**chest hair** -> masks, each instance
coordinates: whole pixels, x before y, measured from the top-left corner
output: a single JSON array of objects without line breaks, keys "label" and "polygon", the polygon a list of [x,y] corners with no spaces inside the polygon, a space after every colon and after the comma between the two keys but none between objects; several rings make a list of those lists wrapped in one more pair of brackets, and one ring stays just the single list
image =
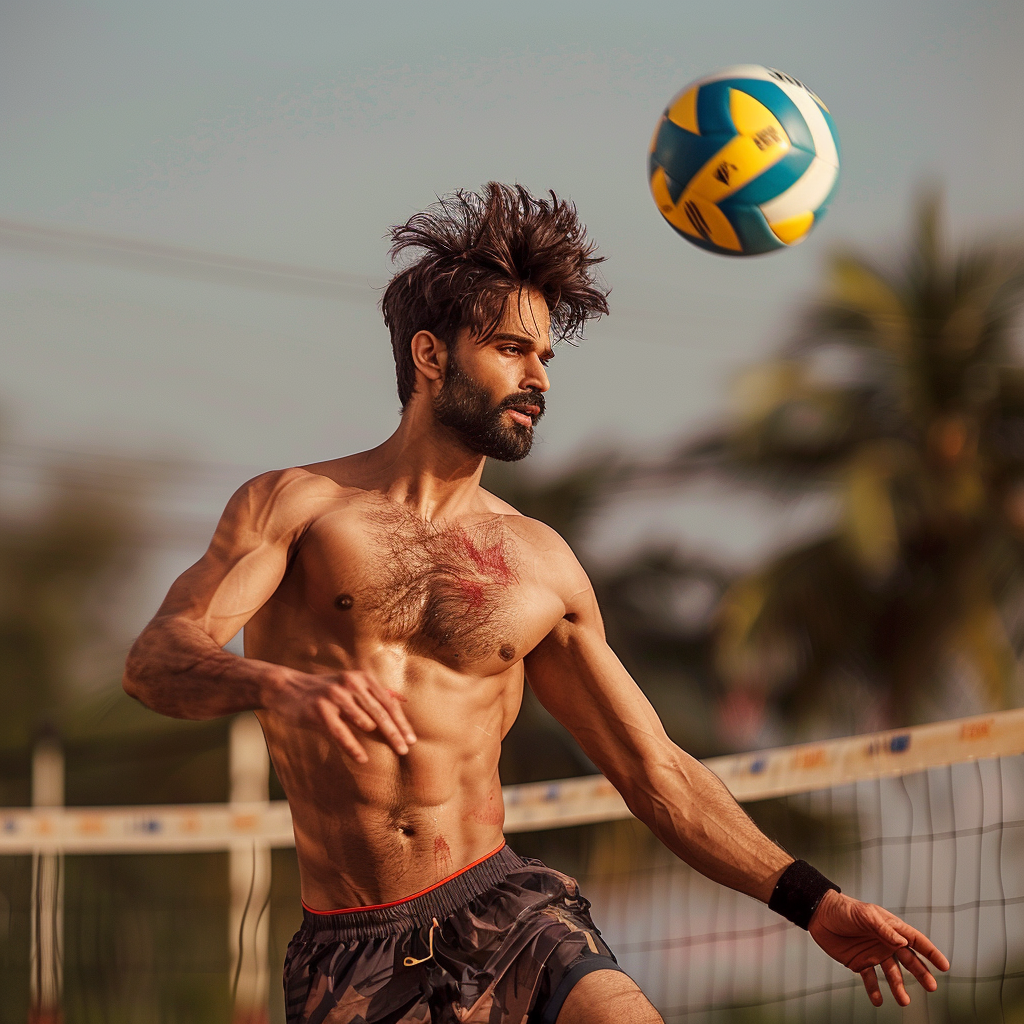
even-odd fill
[{"label": "chest hair", "polygon": [[372,515],[380,556],[371,604],[382,638],[428,652],[441,651],[461,660],[476,660],[498,653],[505,660],[512,660],[517,642],[515,588],[519,581],[515,546],[500,518],[469,527],[459,525],[439,526],[425,522],[399,509],[375,511]]}]

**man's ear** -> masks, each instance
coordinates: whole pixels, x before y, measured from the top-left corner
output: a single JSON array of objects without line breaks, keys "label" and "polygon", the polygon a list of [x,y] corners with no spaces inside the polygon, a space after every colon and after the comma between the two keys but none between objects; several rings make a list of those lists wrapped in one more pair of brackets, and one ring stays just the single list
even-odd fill
[{"label": "man's ear", "polygon": [[431,332],[422,330],[415,333],[410,342],[413,361],[418,371],[429,380],[434,381],[443,379],[447,365],[448,357],[448,348],[445,342]]}]

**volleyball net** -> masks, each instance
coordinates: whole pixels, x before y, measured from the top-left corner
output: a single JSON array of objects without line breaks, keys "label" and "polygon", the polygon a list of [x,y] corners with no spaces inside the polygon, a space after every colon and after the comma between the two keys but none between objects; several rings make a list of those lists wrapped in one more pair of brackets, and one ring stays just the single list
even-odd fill
[{"label": "volleyball net", "polygon": [[[0,983],[5,993],[2,1020],[24,1020],[31,999],[61,1004],[64,1021],[190,1022],[234,1020],[283,1022],[277,977],[288,939],[300,920],[288,806],[242,786],[232,804],[104,808],[38,807],[0,810]],[[910,985],[915,1021],[1024,1021],[1024,709],[898,731],[713,759],[707,762],[769,835],[828,874],[849,894],[884,905],[928,934],[952,961],[933,995]],[[506,829],[513,847],[578,876],[604,937],[668,1022],[888,1020],[904,1015],[889,994],[881,1011],[870,1006],[859,979],[823,954],[807,936],[756,901],[712,883],[669,854],[629,812],[607,780],[595,776],[505,788]],[[252,755],[262,738],[242,718],[231,772],[248,758],[266,774],[265,753]]]},{"label": "volleyball net", "polygon": [[[748,812],[788,850],[811,861],[850,894],[885,906],[923,931],[950,957],[951,971],[939,977],[939,991],[928,995],[906,977],[913,1011],[900,1011],[880,977],[886,1003],[880,1011],[869,1004],[861,979],[827,957],[807,936],[758,902],[717,885],[680,863],[635,823],[625,822],[593,839],[583,884],[594,905],[594,914],[618,959],[670,1022],[769,1021],[883,1021],[905,1019],[936,1021],[1024,1021],[1024,756],[1024,716],[1017,713],[722,760],[717,765],[727,782],[731,773]],[[766,777],[763,792],[755,784],[761,773]]]}]

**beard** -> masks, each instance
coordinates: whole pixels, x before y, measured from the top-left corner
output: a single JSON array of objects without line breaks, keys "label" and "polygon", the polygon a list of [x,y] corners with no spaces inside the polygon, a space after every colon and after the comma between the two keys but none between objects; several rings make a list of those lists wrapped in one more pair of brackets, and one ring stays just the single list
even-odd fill
[{"label": "beard", "polygon": [[534,438],[533,427],[518,423],[503,415],[509,409],[523,411],[526,406],[533,405],[540,409],[533,422],[543,416],[545,405],[544,396],[541,392],[513,393],[494,405],[486,390],[457,365],[453,351],[449,358],[446,376],[434,401],[434,409],[437,420],[456,434],[460,442],[472,452],[504,462],[514,462],[525,458],[531,450]]}]

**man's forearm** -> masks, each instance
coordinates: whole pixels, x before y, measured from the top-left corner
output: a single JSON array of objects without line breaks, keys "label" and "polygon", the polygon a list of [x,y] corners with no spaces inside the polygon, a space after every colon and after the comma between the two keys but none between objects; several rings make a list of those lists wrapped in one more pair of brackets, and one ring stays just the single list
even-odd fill
[{"label": "man's forearm", "polygon": [[262,707],[266,689],[281,666],[239,657],[224,650],[198,625],[186,619],[168,616],[156,619],[143,631],[127,657],[123,683],[126,692],[154,711],[176,718],[203,720]]},{"label": "man's forearm", "polygon": [[763,834],[740,807],[722,782],[699,762],[673,745],[648,761],[641,775],[613,781],[623,794],[631,811],[649,826],[661,841],[679,857],[711,879],[768,903],[779,876],[794,859]]}]

